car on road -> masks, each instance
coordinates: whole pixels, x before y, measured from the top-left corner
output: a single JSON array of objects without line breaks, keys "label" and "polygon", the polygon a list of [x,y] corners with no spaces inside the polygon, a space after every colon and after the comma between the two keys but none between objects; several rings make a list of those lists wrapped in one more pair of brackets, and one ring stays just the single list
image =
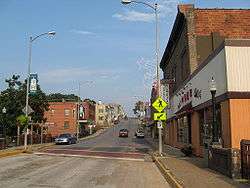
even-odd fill
[{"label": "car on road", "polygon": [[145,135],[142,129],[138,129],[135,133],[135,136],[138,138],[144,138],[145,136]]},{"label": "car on road", "polygon": [[77,143],[77,141],[76,137],[72,135],[69,133],[63,133],[65,134],[60,134],[59,137],[58,136],[55,140],[55,144],[73,144]]},{"label": "car on road", "polygon": [[126,129],[121,129],[119,132],[119,137],[128,137],[128,132],[130,132]]}]

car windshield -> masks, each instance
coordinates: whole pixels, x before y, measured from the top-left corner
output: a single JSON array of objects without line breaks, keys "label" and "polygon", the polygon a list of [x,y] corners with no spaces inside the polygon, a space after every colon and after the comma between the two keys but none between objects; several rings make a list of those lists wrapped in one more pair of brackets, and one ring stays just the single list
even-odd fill
[{"label": "car windshield", "polygon": [[61,138],[66,138],[70,137],[70,134],[62,134],[58,137]]}]

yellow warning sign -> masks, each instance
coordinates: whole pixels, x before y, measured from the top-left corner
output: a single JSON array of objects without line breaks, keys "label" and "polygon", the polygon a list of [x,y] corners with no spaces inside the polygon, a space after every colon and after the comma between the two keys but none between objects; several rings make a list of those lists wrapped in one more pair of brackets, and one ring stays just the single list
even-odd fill
[{"label": "yellow warning sign", "polygon": [[166,108],[168,104],[160,97],[158,97],[152,105],[158,112],[161,112]]},{"label": "yellow warning sign", "polygon": [[167,118],[166,113],[154,113],[154,120],[159,121],[160,120],[165,121]]}]

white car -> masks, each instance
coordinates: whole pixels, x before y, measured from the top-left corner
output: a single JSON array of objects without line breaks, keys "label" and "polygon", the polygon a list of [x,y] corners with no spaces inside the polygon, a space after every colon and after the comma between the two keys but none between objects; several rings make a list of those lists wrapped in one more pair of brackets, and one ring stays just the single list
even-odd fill
[{"label": "white car", "polygon": [[143,131],[142,130],[138,130],[135,132],[135,136],[138,138],[144,138],[145,136]]}]

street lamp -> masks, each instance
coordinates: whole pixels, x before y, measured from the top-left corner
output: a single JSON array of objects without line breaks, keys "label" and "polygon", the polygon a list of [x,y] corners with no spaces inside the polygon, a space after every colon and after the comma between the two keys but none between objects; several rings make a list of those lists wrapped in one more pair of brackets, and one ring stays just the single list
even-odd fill
[{"label": "street lamp", "polygon": [[218,142],[218,127],[216,121],[216,107],[215,96],[217,88],[216,87],[216,82],[214,78],[213,76],[210,82],[210,90],[212,97],[212,115],[213,113],[212,122],[212,142]]},{"label": "street lamp", "polygon": [[77,130],[77,136],[76,134],[77,140],[77,141],[79,140],[80,126],[80,100],[81,96],[80,98],[81,90],[81,85],[86,84],[91,84],[95,82],[93,81],[86,81],[84,82],[79,82],[78,95],[79,95],[77,105],[77,128],[76,132]]},{"label": "street lamp", "polygon": [[[122,0],[121,3],[126,5],[132,3],[142,4],[154,10],[155,15],[155,19],[156,27],[155,25],[156,36],[155,34],[156,40],[156,47],[155,51],[156,59],[156,65],[157,83],[157,96],[160,97],[160,91],[161,87],[160,82],[160,75],[159,68],[160,70],[159,59],[159,34],[158,13],[158,4],[156,3],[155,2],[154,6],[145,2],[130,0]],[[162,155],[162,122],[160,121],[158,121],[159,139],[159,154]]]},{"label": "street lamp", "polygon": [[7,112],[6,108],[4,107],[3,106],[2,113],[4,117],[3,120],[3,125],[4,131],[3,129],[4,133],[4,148],[6,145],[6,129],[5,120],[5,116]]},{"label": "street lamp", "polygon": [[[33,42],[40,37],[45,35],[49,36],[53,36],[57,33],[54,31],[48,31],[50,32],[43,33],[34,37],[33,39],[32,35],[29,39],[29,56],[28,67],[27,84],[26,95],[26,99],[25,114],[27,118],[28,116],[28,111],[29,95],[29,89],[30,85],[29,81],[30,77],[31,61],[32,49],[32,42]],[[28,127],[26,127],[25,133],[24,146],[25,151],[27,148],[27,135]]]}]

